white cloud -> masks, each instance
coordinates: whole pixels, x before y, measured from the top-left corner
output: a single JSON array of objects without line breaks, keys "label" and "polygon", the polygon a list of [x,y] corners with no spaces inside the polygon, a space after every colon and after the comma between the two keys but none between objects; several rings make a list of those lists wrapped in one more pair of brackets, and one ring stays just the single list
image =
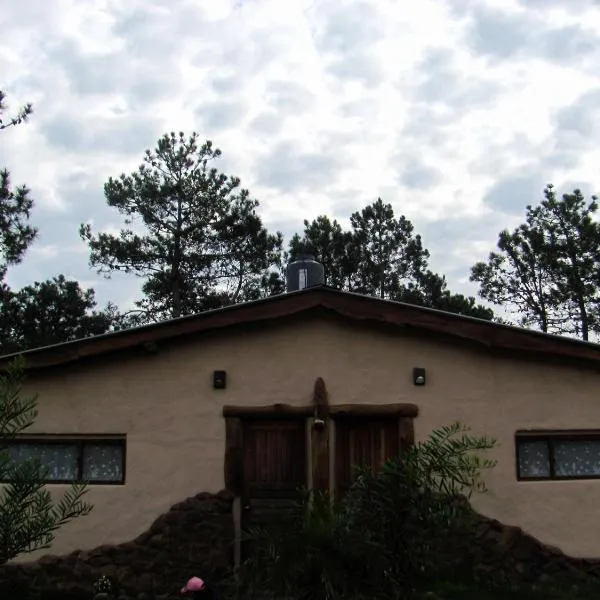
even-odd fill
[{"label": "white cloud", "polygon": [[475,291],[467,281],[469,267],[494,247],[499,229],[516,225],[526,202],[537,202],[544,182],[593,182],[600,156],[590,133],[597,127],[597,67],[600,49],[594,33],[600,23],[600,8],[593,0],[573,0],[568,11],[560,0],[427,0],[400,7],[395,0],[300,0],[288,4],[275,0],[89,0],[83,3],[72,0],[21,0],[2,9],[0,51],[3,58],[2,86],[13,106],[31,100],[36,111],[30,123],[0,135],[0,163],[11,170],[14,183],[31,186],[37,204],[34,217],[42,236],[37,247],[9,277],[16,286],[63,272],[97,284],[99,301],[113,300],[130,305],[141,283],[135,278],[95,279],[78,233],[79,222],[93,220],[95,226],[118,228],[117,214],[105,206],[102,187],[107,178],[138,168],[144,153],[165,131],[197,131],[223,150],[220,169],[238,176],[261,202],[261,213],[269,227],[290,233],[302,228],[302,220],[325,212],[345,223],[349,215],[380,196],[413,221],[432,253],[432,266],[448,273],[449,285],[461,291]]}]

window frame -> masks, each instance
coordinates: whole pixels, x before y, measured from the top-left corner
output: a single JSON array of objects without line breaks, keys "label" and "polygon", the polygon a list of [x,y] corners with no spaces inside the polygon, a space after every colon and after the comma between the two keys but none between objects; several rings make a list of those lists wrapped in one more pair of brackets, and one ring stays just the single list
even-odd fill
[{"label": "window frame", "polygon": [[[554,441],[593,442],[600,442],[600,430],[523,430],[516,432],[515,438],[516,475],[519,482],[527,482],[567,481],[590,480],[595,480],[600,479],[600,474],[578,475],[573,476],[563,475],[556,475],[556,467]],[[546,442],[548,448],[549,476],[531,476],[533,477],[522,476],[520,470],[520,451],[521,443],[526,442],[536,442],[542,441]]]},{"label": "window frame", "polygon": [[[91,435],[79,434],[29,434],[27,435],[18,435],[2,444],[7,448],[16,445],[60,445],[75,446],[77,450],[77,477],[73,479],[48,479],[43,481],[44,485],[51,485],[78,484],[85,483],[92,486],[101,485],[125,485],[126,481],[127,447],[126,434],[95,434]],[[84,449],[85,445],[104,445],[117,446],[121,448],[122,462],[122,469],[121,478],[117,480],[102,480],[98,479],[88,480],[83,479],[84,457]],[[10,483],[10,480],[0,480],[0,483]]]}]

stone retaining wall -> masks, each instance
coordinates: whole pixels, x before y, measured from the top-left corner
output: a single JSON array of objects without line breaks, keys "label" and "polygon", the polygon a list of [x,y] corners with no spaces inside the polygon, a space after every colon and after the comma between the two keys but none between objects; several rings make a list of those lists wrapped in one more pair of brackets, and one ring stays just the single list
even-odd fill
[{"label": "stone retaining wall", "polygon": [[[104,574],[117,581],[121,598],[159,599],[177,595],[181,586],[191,575],[198,575],[217,585],[229,574],[233,560],[233,543],[232,494],[224,491],[215,495],[203,493],[177,504],[156,520],[149,530],[130,542],[114,546],[104,546],[88,551],[77,551],[63,557],[45,556],[34,563],[14,564],[0,568],[0,599],[5,600],[28,600],[38,596],[44,600],[92,600],[94,581]],[[476,514],[472,533],[451,542],[451,566],[459,567],[463,561],[478,574],[501,583],[518,584],[547,584],[560,583],[575,584],[600,583],[600,561],[571,558],[556,549],[546,546],[516,527],[510,527]]]},{"label": "stone retaining wall", "polygon": [[518,584],[543,584],[560,583],[573,584],[600,583],[600,559],[580,559],[567,556],[558,549],[543,544],[517,527],[507,526],[496,520],[477,515],[473,534],[469,538],[454,542],[454,549],[461,548],[463,555],[468,557],[476,572],[503,583]]},{"label": "stone retaining wall", "polygon": [[7,565],[0,569],[0,599],[19,600],[33,594],[45,598],[65,600],[91,599],[93,595],[93,582],[103,575],[113,578],[123,593],[135,597],[141,594],[153,598],[176,593],[190,576],[197,574],[210,581],[220,581],[229,570],[232,563],[233,540],[232,495],[225,491],[215,495],[203,493],[177,504],[153,523],[149,530],[130,542],[114,546],[102,546],[90,551],[77,551],[64,556],[46,556],[33,563]]}]

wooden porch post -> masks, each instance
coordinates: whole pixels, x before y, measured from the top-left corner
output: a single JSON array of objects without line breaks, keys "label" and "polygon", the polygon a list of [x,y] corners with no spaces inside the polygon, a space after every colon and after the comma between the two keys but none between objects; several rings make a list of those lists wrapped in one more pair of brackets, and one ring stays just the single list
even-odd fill
[{"label": "wooden porch post", "polygon": [[312,480],[313,491],[320,492],[329,492],[330,486],[330,434],[331,426],[329,416],[329,409],[328,396],[324,380],[320,377],[315,381],[313,399],[314,417],[310,425]]}]

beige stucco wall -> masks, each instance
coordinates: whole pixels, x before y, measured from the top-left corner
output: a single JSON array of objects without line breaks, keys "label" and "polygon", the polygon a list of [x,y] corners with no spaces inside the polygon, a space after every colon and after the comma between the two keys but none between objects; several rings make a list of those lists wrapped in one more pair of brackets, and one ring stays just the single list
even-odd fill
[{"label": "beige stucco wall", "polygon": [[[96,506],[92,514],[67,526],[58,535],[52,553],[126,541],[138,535],[174,503],[201,491],[216,491],[223,488],[224,421],[220,413],[223,405],[288,403],[302,406],[310,402],[315,377],[324,377],[332,404],[414,402],[421,412],[415,423],[417,438],[423,438],[433,428],[458,420],[468,423],[476,432],[496,437],[500,443],[495,454],[500,462],[489,478],[490,493],[476,500],[476,506],[484,513],[523,528],[543,541],[574,555],[600,557],[600,537],[596,510],[600,500],[600,481],[546,482],[517,482],[515,472],[514,431],[523,428],[600,428],[600,403],[596,397],[600,375],[581,370],[497,358],[449,345],[360,328],[320,318],[309,318],[297,323],[280,324],[253,331],[223,332],[161,350],[158,354],[124,361],[119,359],[85,367],[71,367],[29,380],[28,389],[39,393],[39,417],[32,431],[47,433],[127,433],[127,485],[91,487],[88,498]],[[227,390],[212,390],[212,370],[228,370]],[[412,367],[421,365],[427,369],[427,385],[421,388],[412,385]]]}]

